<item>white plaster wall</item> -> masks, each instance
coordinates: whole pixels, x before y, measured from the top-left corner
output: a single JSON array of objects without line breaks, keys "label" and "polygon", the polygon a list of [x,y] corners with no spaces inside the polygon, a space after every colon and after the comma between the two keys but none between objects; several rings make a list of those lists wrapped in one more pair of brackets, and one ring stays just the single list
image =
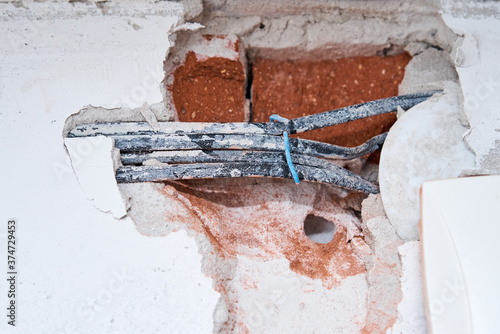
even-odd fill
[{"label": "white plaster wall", "polygon": [[[36,3],[0,4],[0,171],[0,252],[6,252],[6,224],[10,217],[18,220],[18,312],[16,328],[7,325],[5,307],[1,307],[0,333],[187,333],[207,333],[212,331],[212,314],[219,295],[211,287],[211,281],[200,272],[201,257],[193,240],[181,231],[162,238],[147,238],[138,233],[130,219],[115,220],[112,215],[96,210],[79,187],[63,145],[62,131],[65,119],[88,104],[110,108],[122,106],[137,107],[146,101],[150,104],[162,101],[159,82],[163,79],[162,63],[168,48],[168,32],[180,19],[183,10],[178,3],[145,1],[137,2],[122,1],[115,3],[105,11],[92,4],[78,3]],[[0,275],[0,305],[6,305],[7,285],[3,268]],[[79,153],[84,156],[90,153],[83,149]]]}]

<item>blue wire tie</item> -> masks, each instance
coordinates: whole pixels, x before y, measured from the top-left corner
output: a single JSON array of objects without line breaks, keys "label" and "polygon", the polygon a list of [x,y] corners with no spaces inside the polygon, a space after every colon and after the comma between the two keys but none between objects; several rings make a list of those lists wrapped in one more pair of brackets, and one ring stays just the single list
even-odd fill
[{"label": "blue wire tie", "polygon": [[[296,184],[299,184],[300,182],[299,178],[292,161],[289,142],[288,132],[284,130],[283,134],[285,149],[285,153],[286,159],[289,169]],[[274,121],[283,123],[287,123],[290,121],[286,118],[282,117],[278,115],[271,115],[270,118],[270,122]]]}]

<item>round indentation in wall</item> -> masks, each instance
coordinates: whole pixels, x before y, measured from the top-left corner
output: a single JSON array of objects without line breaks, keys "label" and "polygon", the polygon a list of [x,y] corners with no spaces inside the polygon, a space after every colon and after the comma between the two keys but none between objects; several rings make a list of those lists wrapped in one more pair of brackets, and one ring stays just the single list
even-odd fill
[{"label": "round indentation in wall", "polygon": [[326,244],[333,240],[335,233],[335,224],[332,222],[322,217],[311,214],[308,214],[304,221],[304,230],[307,237],[313,242]]}]

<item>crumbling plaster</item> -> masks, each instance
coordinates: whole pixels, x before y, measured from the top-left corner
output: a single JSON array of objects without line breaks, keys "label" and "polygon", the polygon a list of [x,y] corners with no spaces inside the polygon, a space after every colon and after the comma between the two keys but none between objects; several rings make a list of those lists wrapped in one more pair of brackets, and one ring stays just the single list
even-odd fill
[{"label": "crumbling plaster", "polygon": [[446,23],[459,37],[454,45],[451,55],[456,67],[459,77],[464,99],[463,104],[464,111],[470,124],[470,129],[464,138],[469,148],[476,154],[475,167],[463,174],[498,174],[500,170],[498,158],[498,152],[500,145],[500,114],[498,113],[500,81],[500,70],[496,64],[500,54],[498,31],[500,27],[500,5],[496,2],[489,2],[443,1],[443,17]]}]

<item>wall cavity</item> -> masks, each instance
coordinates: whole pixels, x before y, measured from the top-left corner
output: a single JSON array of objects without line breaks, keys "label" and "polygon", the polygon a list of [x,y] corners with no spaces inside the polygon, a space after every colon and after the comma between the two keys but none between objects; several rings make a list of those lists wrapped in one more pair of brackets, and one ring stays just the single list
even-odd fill
[{"label": "wall cavity", "polygon": [[[279,331],[366,333],[384,333],[395,324],[402,295],[400,278],[402,273],[398,247],[404,243],[387,217],[380,197],[353,193],[331,186],[302,182],[299,187],[288,180],[238,179],[234,180],[207,180],[145,184],[122,184],[118,187],[130,202],[129,216],[135,221],[139,233],[150,236],[162,236],[183,228],[196,239],[203,261],[203,271],[213,279],[213,287],[222,295],[214,314],[214,333],[273,333]],[[377,2],[308,2],[280,1],[269,3],[261,1],[231,2],[207,1],[203,12],[194,1],[188,3],[186,16],[206,27],[192,31],[178,31],[170,35],[171,47],[164,63],[165,79],[163,83],[164,105],[147,107],[157,120],[220,122],[235,121],[267,121],[270,114],[277,113],[292,118],[379,98],[431,89],[443,89],[447,82],[457,82],[457,75],[448,55],[456,36],[445,26],[432,2],[421,4],[384,2],[384,7]],[[396,119],[396,115],[385,115],[380,118],[314,133],[310,138],[347,146],[355,146],[376,134],[387,131]],[[67,121],[69,129],[83,122],[143,120],[146,115],[139,109],[98,110],[91,107]],[[378,179],[378,155],[374,154],[341,165],[373,181]]]}]

